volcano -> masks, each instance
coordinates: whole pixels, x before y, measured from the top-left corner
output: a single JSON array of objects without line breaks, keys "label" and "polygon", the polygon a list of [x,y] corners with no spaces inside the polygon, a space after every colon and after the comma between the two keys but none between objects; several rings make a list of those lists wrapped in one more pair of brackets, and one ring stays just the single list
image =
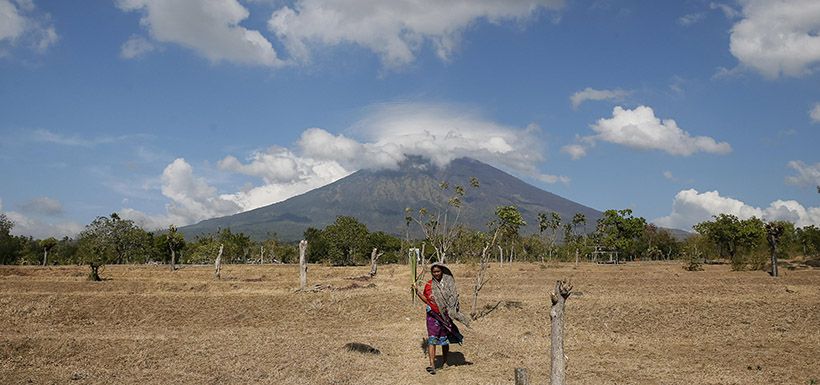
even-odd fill
[{"label": "volcano", "polygon": [[[458,184],[466,189],[458,223],[479,230],[486,230],[488,222],[494,219],[496,206],[517,206],[528,225],[521,229],[524,234],[538,232],[537,213],[554,211],[560,214],[562,221],[567,222],[577,213],[584,214],[590,228],[602,216],[601,212],[531,185],[497,168],[470,158],[455,159],[444,167],[438,167],[426,160],[410,157],[395,170],[361,170],[332,183],[277,203],[229,216],[211,219],[179,229],[189,238],[201,234],[215,232],[220,229],[229,228],[234,232],[242,232],[256,240],[267,239],[275,234],[280,241],[294,241],[300,239],[308,227],[322,228],[335,221],[337,216],[353,216],[366,225],[370,231],[383,231],[397,236],[405,233],[405,208],[416,210],[423,207],[432,212],[445,204]],[[472,188],[469,181],[473,176],[479,180],[480,188]],[[447,182],[450,187],[444,192],[440,187],[441,182]],[[411,230],[415,231],[417,226],[411,224]]]}]

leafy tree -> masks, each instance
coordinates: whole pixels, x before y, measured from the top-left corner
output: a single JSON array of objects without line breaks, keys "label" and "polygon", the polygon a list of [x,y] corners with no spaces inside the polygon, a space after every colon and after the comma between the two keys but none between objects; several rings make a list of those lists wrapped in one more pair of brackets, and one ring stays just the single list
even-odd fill
[{"label": "leafy tree", "polygon": [[91,270],[89,279],[95,281],[100,281],[99,269],[107,264],[112,263],[116,260],[117,254],[114,231],[115,227],[112,222],[111,218],[100,216],[90,223],[79,235],[79,253],[83,263],[88,264]]},{"label": "leafy tree", "polygon": [[81,232],[79,239],[79,251],[82,262],[88,264],[91,269],[90,279],[99,281],[99,268],[107,264],[139,261],[143,260],[149,255],[152,248],[151,236],[132,221],[123,219],[114,213],[107,217],[98,217]]},{"label": "leafy tree", "polygon": [[173,224],[169,225],[169,230],[167,234],[167,243],[171,256],[170,262],[171,270],[175,270],[176,258],[176,253],[183,248],[185,244],[185,240],[183,235],[179,233],[176,227]]},{"label": "leafy tree", "polygon": [[402,243],[401,239],[381,231],[369,233],[367,237],[367,243],[366,250],[372,250],[374,247],[385,254],[379,259],[384,263],[395,263],[399,261],[401,257]]},{"label": "leafy tree", "polygon": [[328,244],[329,257],[334,264],[345,265],[352,265],[357,263],[357,257],[362,257],[368,253],[368,231],[366,226],[353,217],[349,216],[339,216],[334,223],[327,226],[324,230],[324,236]]},{"label": "leafy tree", "polygon": [[729,214],[719,214],[711,221],[706,221],[696,224],[693,228],[700,234],[704,236],[714,243],[722,257],[729,257],[734,269],[742,269],[746,262],[740,252],[748,252],[765,242],[765,233],[763,222],[759,219],[754,217],[745,220],[741,220],[736,216]]},{"label": "leafy tree", "polygon": [[10,219],[4,213],[0,213],[0,263],[5,264],[12,264],[17,263],[19,255],[19,242],[16,237],[10,234],[11,229],[15,226],[14,222]]},{"label": "leafy tree", "polygon": [[509,252],[512,253],[514,248],[515,243],[519,238],[519,232],[521,227],[526,226],[526,223],[517,207],[512,205],[510,206],[500,206],[496,208],[497,226],[499,238],[499,243],[505,243],[508,247]]},{"label": "leafy tree", "polygon": [[616,251],[622,255],[634,258],[638,253],[638,243],[646,225],[645,219],[641,217],[633,217],[631,208],[621,210],[606,210],[597,225],[597,231],[600,235],[600,240],[606,248]]},{"label": "leafy tree", "polygon": [[66,236],[59,240],[52,253],[51,259],[61,264],[76,264],[81,262],[78,254],[79,242],[76,240]]},{"label": "leafy tree", "polygon": [[648,259],[672,259],[676,258],[680,255],[682,246],[668,230],[662,229],[653,224],[646,224],[638,245],[638,249],[641,254],[641,258]]},{"label": "leafy tree", "polygon": [[310,227],[304,231],[304,239],[307,241],[309,246],[307,254],[308,263],[315,263],[330,258],[330,244],[325,235],[324,230]]},{"label": "leafy tree", "polygon": [[107,225],[111,227],[111,241],[115,250],[115,256],[114,263],[119,263],[142,262],[149,254],[152,244],[149,234],[138,226],[131,220],[122,219],[118,214],[112,213]]},{"label": "leafy tree", "polygon": [[559,213],[553,211],[548,215],[545,213],[538,213],[539,233],[543,234],[546,230],[550,230],[547,240],[548,242],[548,254],[551,259],[554,250],[558,232],[557,231],[561,224],[561,218]]},{"label": "leafy tree", "polygon": [[449,255],[457,256],[458,261],[480,261],[481,253],[483,247],[487,241],[487,237],[485,233],[468,228],[464,226],[459,226],[456,232],[451,250]]},{"label": "leafy tree", "polygon": [[43,261],[42,263],[44,267],[47,264],[48,260],[48,253],[57,245],[58,241],[53,237],[50,237],[46,239],[40,240],[40,245],[43,251]]},{"label": "leafy tree", "polygon": [[521,252],[521,256],[520,260],[531,261],[537,261],[542,259],[544,255],[548,253],[548,246],[538,234],[532,234],[520,238]]},{"label": "leafy tree", "polygon": [[820,228],[814,225],[810,225],[795,229],[795,244],[798,245],[799,249],[803,256],[817,256],[820,252]]}]

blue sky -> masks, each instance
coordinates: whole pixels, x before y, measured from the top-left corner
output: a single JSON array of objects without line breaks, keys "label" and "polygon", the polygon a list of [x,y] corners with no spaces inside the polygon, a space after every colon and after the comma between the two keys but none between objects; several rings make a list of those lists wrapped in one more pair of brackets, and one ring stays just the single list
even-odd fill
[{"label": "blue sky", "polygon": [[599,210],[628,208],[659,225],[685,229],[720,212],[820,225],[820,83],[820,2],[809,0],[562,1],[558,0],[474,1],[276,0],[134,0],[77,2],[34,0],[0,0],[0,210],[17,223],[12,233],[38,237],[74,235],[95,217],[117,212],[151,229],[186,224],[267,205],[337,180],[361,168],[392,168],[407,154],[422,155],[442,165],[459,156],[472,156],[505,170],[537,186]]}]

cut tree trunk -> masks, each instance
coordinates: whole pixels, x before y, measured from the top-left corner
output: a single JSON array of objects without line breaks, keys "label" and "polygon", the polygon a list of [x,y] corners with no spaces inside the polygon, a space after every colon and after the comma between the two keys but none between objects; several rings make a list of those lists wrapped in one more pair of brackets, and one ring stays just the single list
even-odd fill
[{"label": "cut tree trunk", "polygon": [[175,271],[175,258],[176,260],[175,250],[172,248],[174,247],[169,247],[170,249],[171,254],[170,267],[171,271]]},{"label": "cut tree trunk", "polygon": [[771,272],[771,276],[774,277],[778,277],[777,258],[777,241],[772,239],[771,244],[771,265],[772,263]]},{"label": "cut tree trunk", "polygon": [[43,252],[44,250],[43,264],[41,265],[46,266],[47,264],[48,249],[44,247]]},{"label": "cut tree trunk", "polygon": [[378,249],[374,247],[371,253],[371,269],[369,273],[369,277],[374,277],[377,273],[377,267],[378,259],[384,254],[382,253],[378,253]]},{"label": "cut tree trunk", "polygon": [[221,271],[222,257],[224,248],[224,244],[221,244],[220,247],[218,255],[215,261],[215,272],[214,274],[216,279],[221,279]]},{"label": "cut tree trunk", "polygon": [[564,312],[565,303],[571,292],[573,286],[565,280],[560,281],[556,281],[555,289],[551,295],[551,301],[552,305],[550,310],[551,328],[551,385],[565,385],[566,358],[563,348]]},{"label": "cut tree trunk", "polygon": [[529,385],[528,373],[526,368],[515,368],[515,385]]},{"label": "cut tree trunk", "polygon": [[306,290],[307,284],[307,268],[306,251],[308,244],[307,240],[302,240],[299,244],[299,248],[300,282],[300,290]]}]

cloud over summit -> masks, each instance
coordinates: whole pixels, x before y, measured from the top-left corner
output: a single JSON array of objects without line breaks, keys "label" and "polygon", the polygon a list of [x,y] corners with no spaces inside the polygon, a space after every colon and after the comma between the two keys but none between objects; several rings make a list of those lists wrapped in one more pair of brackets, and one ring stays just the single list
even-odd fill
[{"label": "cloud over summit", "polygon": [[233,192],[221,192],[194,173],[193,167],[183,159],[177,159],[166,167],[162,175],[162,194],[170,200],[166,214],[152,216],[131,210],[124,215],[143,223],[157,223],[161,228],[170,223],[188,224],[212,217],[232,214],[268,205],[328,184],[361,169],[396,169],[407,156],[421,156],[439,166],[444,166],[456,158],[471,157],[547,183],[568,182],[568,177],[541,173],[537,167],[543,160],[543,148],[537,135],[537,126],[517,128],[500,124],[484,118],[479,113],[460,106],[416,103],[395,103],[375,106],[369,109],[361,120],[348,129],[351,135],[335,134],[321,128],[307,128],[292,148],[274,146],[253,152],[242,159],[232,155],[225,157],[216,163],[221,171],[259,178],[259,183]]}]

